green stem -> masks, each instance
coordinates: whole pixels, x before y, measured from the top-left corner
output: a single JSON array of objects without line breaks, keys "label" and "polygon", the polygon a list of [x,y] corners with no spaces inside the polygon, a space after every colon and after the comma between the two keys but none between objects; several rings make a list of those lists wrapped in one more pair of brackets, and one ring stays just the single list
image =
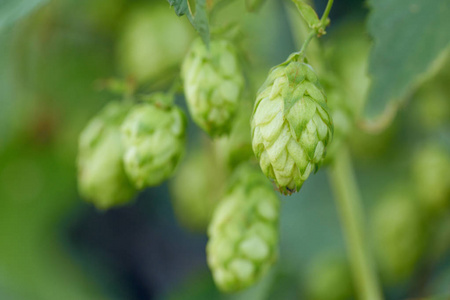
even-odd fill
[{"label": "green stem", "polygon": [[348,149],[344,147],[337,154],[329,171],[329,175],[335,196],[349,253],[353,276],[357,286],[358,299],[369,300],[377,300],[382,299],[380,288],[373,266],[364,232],[364,218],[361,199],[355,177],[350,156]]},{"label": "green stem", "polygon": [[320,24],[321,22],[322,26],[327,26],[324,24],[326,24],[328,17],[329,14],[331,10],[331,8],[333,4],[334,0],[328,0],[328,2],[324,12],[320,20]]}]

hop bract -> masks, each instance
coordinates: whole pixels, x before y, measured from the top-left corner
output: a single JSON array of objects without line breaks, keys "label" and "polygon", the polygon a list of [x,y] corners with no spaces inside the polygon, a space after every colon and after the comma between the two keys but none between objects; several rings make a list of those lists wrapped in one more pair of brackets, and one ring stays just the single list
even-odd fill
[{"label": "hop bract", "polygon": [[155,94],[149,99],[148,103],[143,103],[135,106],[128,114],[122,126],[122,131],[125,148],[125,152],[123,158],[126,172],[137,188],[141,189],[145,187],[158,185],[172,175],[181,157],[184,152],[186,120],[182,111],[176,107],[171,105],[166,105],[168,96],[161,94]]},{"label": "hop bract", "polygon": [[120,128],[121,123],[130,107],[114,102],[109,104],[96,116],[91,120],[80,135],[78,155],[78,182],[79,190],[83,197],[91,201],[98,207],[104,209],[129,201],[133,196],[136,190],[128,179],[125,172],[122,161],[123,151]]},{"label": "hop bract", "polygon": [[191,115],[196,124],[204,130],[211,136],[219,136],[229,132],[231,127],[232,121],[238,106],[239,101],[244,85],[244,79],[240,68],[235,50],[231,43],[223,40],[212,40],[208,49],[201,39],[197,39],[193,44],[182,66],[182,75],[184,82],[184,88],[188,106]]},{"label": "hop bract", "polygon": [[276,259],[277,255],[279,207],[279,200],[265,177],[259,172],[244,165],[237,169],[227,192],[215,210],[208,230],[209,240],[207,247],[207,257],[216,285],[223,291],[230,292],[243,289],[253,284],[263,276]]},{"label": "hop bract", "polygon": [[286,62],[272,69],[266,81],[260,89],[255,103],[251,122],[252,132],[252,146],[255,154],[265,175],[275,182],[282,194],[289,194],[299,190],[304,182],[309,176],[311,172],[317,171],[325,156],[325,150],[332,138],[333,130],[332,120],[328,111],[325,95],[312,68],[308,64],[296,61],[291,58]]}]

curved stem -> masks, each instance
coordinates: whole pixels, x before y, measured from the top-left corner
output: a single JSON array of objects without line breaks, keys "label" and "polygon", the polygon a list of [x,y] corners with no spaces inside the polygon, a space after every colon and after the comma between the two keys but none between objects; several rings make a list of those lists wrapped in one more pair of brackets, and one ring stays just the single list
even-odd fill
[{"label": "curved stem", "polygon": [[331,10],[331,8],[333,4],[334,0],[328,0],[328,2],[324,12],[320,20],[320,21],[323,27],[324,25],[325,27],[326,21]]},{"label": "curved stem", "polygon": [[329,171],[329,176],[335,196],[336,203],[341,219],[341,223],[346,241],[354,280],[357,286],[358,299],[369,300],[378,300],[383,299],[380,288],[373,266],[364,232],[364,218],[361,199],[359,192],[348,149],[344,146],[337,154]]}]

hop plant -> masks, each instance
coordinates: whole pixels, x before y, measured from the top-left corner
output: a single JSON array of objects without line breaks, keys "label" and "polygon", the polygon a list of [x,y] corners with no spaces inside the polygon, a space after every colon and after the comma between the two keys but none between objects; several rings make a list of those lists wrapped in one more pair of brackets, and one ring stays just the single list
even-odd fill
[{"label": "hop plant", "polygon": [[247,101],[242,101],[242,102],[235,118],[235,120],[229,135],[216,140],[214,142],[215,149],[219,157],[222,158],[226,166],[231,170],[237,167],[241,163],[248,160],[253,157],[250,128],[251,106]]},{"label": "hop plant", "polygon": [[325,95],[320,85],[317,77],[310,65],[295,60],[295,54],[285,62],[271,70],[267,79],[259,91],[255,103],[251,122],[253,150],[265,175],[273,180],[282,194],[290,194],[299,190],[312,171],[317,171],[325,156],[325,150],[332,138],[333,130],[332,120],[328,111]]},{"label": "hop plant", "polygon": [[243,289],[253,284],[263,276],[276,259],[277,255],[279,207],[279,201],[272,188],[262,174],[246,165],[243,165],[236,170],[231,181],[227,192],[215,210],[208,229],[209,241],[207,245],[207,253],[208,263],[212,271],[216,285],[223,291],[230,292]]},{"label": "hop plant", "polygon": [[423,218],[420,208],[412,195],[408,186],[401,186],[395,190],[391,191],[374,207],[371,218],[372,231],[374,236],[375,253],[379,262],[380,270],[386,282],[395,284],[407,278],[415,268],[424,248],[424,230]]},{"label": "hop plant", "polygon": [[216,158],[211,148],[206,146],[190,154],[181,164],[177,172],[170,185],[171,198],[176,217],[183,226],[193,231],[205,232],[211,218],[214,209],[223,193],[226,173],[222,165]]},{"label": "hop plant", "polygon": [[156,93],[149,97],[146,102],[135,106],[128,114],[121,128],[124,142],[125,150],[123,158],[126,172],[136,187],[140,189],[145,187],[158,185],[171,176],[184,152],[186,120],[183,112],[178,108],[170,104],[171,100],[171,96],[166,94]]},{"label": "hop plant", "polygon": [[431,212],[435,212],[444,211],[450,205],[450,155],[447,149],[438,143],[428,143],[418,150],[414,156],[412,166],[413,176],[418,197],[427,209]]},{"label": "hop plant", "polygon": [[136,191],[126,175],[122,160],[124,149],[121,138],[120,126],[130,107],[116,102],[112,102],[105,107],[101,112],[90,121],[82,132],[79,139],[78,158],[78,185],[80,193],[83,197],[91,201],[99,208],[104,209],[127,202],[132,198]]},{"label": "hop plant", "polygon": [[352,108],[349,102],[346,91],[342,87],[341,82],[337,78],[329,77],[322,82],[324,82],[323,86],[327,93],[327,102],[332,118],[334,127],[333,136],[333,141],[327,148],[326,157],[324,161],[324,164],[330,163],[334,158],[336,154],[346,141],[354,125],[355,117],[355,112]]},{"label": "hop plant", "polygon": [[232,121],[236,112],[244,85],[244,79],[238,61],[236,51],[231,43],[224,40],[212,40],[208,49],[201,39],[197,39],[193,44],[182,65],[182,77],[184,81],[184,88],[188,106],[191,115],[196,124],[208,133],[211,137],[220,136],[229,132],[231,128]]}]

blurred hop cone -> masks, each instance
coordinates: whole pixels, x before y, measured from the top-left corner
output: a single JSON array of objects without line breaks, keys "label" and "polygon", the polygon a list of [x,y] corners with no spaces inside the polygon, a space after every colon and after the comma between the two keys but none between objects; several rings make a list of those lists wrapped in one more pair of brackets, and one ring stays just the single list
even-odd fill
[{"label": "blurred hop cone", "polygon": [[82,132],[79,139],[78,160],[78,186],[81,195],[92,202],[99,208],[104,209],[127,202],[132,198],[136,191],[126,175],[123,165],[122,158],[124,151],[121,137],[120,126],[130,107],[116,102],[110,103],[91,120]]},{"label": "blurred hop cone", "polygon": [[306,273],[306,278],[302,279],[302,284],[304,284],[305,292],[308,300],[342,300],[351,299],[352,295],[354,295],[354,288],[349,265],[344,256],[340,256],[333,253],[326,252],[314,257]]},{"label": "blurred hop cone", "polygon": [[226,177],[225,171],[213,154],[208,148],[202,148],[190,154],[180,166],[174,178],[171,182],[170,189],[172,196],[171,198],[176,216],[180,223],[185,227],[193,231],[205,232],[209,223],[213,211],[223,193],[225,177]]},{"label": "blurred hop cone", "polygon": [[236,168],[241,163],[251,159],[254,155],[252,150],[250,125],[251,111],[252,111],[250,103],[246,101],[242,101],[234,121],[230,134],[214,141],[214,144],[217,155],[221,158],[230,171]]},{"label": "blurred hop cone", "polygon": [[207,245],[207,253],[208,263],[211,269],[215,283],[222,291],[229,292],[237,291],[248,287],[260,279],[277,259],[278,236],[279,200],[264,176],[259,172],[247,165],[242,165],[236,170],[231,179],[229,187],[225,195],[215,210],[208,229],[209,241]]},{"label": "blurred hop cone", "polygon": [[138,4],[134,6],[126,16],[122,25],[123,29],[119,38],[117,46],[118,63],[123,73],[136,79],[140,82],[145,82],[152,79],[159,79],[172,73],[176,73],[194,36],[193,31],[185,18],[178,18],[169,7],[158,1],[150,4]]},{"label": "blurred hop cone", "polygon": [[417,193],[421,202],[428,211],[432,213],[437,213],[445,211],[449,207],[450,201],[450,156],[449,151],[438,143],[428,143],[417,151],[413,159],[412,169]]},{"label": "blurred hop cone", "polygon": [[184,83],[184,88],[188,106],[191,115],[196,124],[206,131],[210,136],[214,137],[229,133],[234,116],[239,105],[239,101],[244,87],[244,78],[240,68],[235,48],[231,43],[224,40],[211,40],[208,50],[200,38],[194,41],[194,42],[183,63],[181,72]]},{"label": "blurred hop cone", "polygon": [[376,204],[372,212],[372,216],[371,221],[374,238],[375,253],[379,263],[381,273],[384,280],[390,284],[396,284],[408,278],[414,270],[419,260],[424,248],[424,238],[423,217],[420,208],[415,200],[412,196],[408,187],[402,187],[390,192],[386,197]]},{"label": "blurred hop cone", "polygon": [[327,101],[332,118],[334,127],[333,137],[333,141],[327,148],[326,156],[324,164],[329,164],[334,158],[339,149],[345,144],[348,139],[348,137],[354,126],[355,118],[355,112],[352,108],[349,102],[347,94],[338,79],[333,77],[323,79],[323,85],[327,95]]},{"label": "blurred hop cone", "polygon": [[326,97],[316,75],[310,65],[290,59],[288,61],[272,69],[269,74],[267,79],[259,91],[255,103],[251,122],[253,150],[265,175],[274,181],[282,194],[289,194],[299,191],[304,182],[309,176],[311,172],[316,172],[321,164],[325,156],[325,150],[332,138],[333,132],[333,123],[326,102]]},{"label": "blurred hop cone", "polygon": [[186,120],[184,113],[178,108],[170,103],[172,96],[160,93],[157,93],[150,96],[146,103],[139,104],[133,107],[128,114],[121,127],[125,150],[123,157],[126,172],[129,177],[137,188],[141,189],[145,187],[158,185],[170,177],[173,173],[184,151],[185,142]]}]

